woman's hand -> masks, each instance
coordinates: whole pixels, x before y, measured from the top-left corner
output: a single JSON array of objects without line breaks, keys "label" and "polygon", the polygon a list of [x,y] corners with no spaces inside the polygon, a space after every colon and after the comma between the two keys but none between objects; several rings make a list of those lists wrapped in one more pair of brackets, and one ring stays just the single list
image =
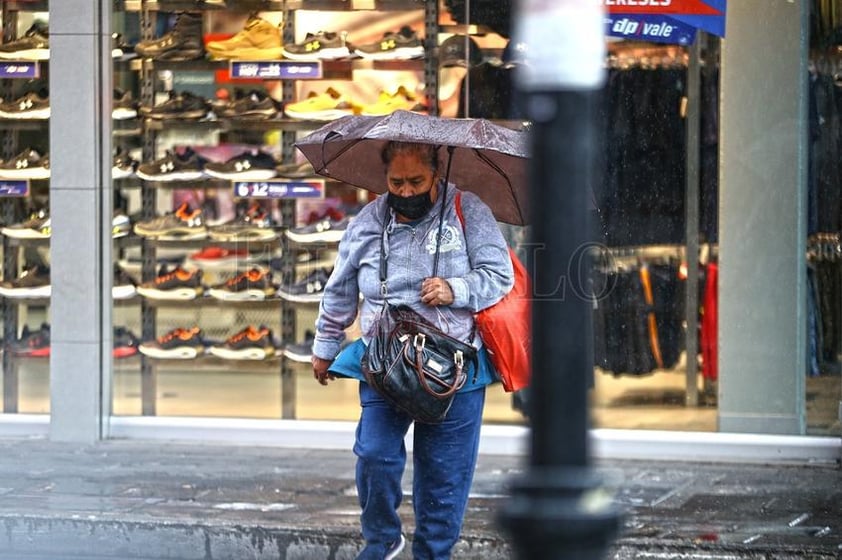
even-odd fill
[{"label": "woman's hand", "polygon": [[451,288],[447,281],[439,277],[433,277],[423,280],[421,290],[421,298],[422,302],[428,305],[434,306],[451,305],[454,301],[454,296]]},{"label": "woman's hand", "polygon": [[314,377],[321,385],[328,385],[328,380],[335,380],[335,375],[329,372],[328,369],[332,362],[332,361],[323,359],[316,356],[311,356],[311,362],[313,367]]}]

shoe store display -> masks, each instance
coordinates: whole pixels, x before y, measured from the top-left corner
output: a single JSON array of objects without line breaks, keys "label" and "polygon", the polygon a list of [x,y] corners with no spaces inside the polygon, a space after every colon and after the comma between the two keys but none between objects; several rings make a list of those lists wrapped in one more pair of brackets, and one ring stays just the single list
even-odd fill
[{"label": "shoe store display", "polygon": [[205,164],[204,171],[208,176],[224,180],[239,181],[262,181],[270,179],[276,176],[276,167],[277,163],[273,157],[260,149],[245,151],[238,155],[231,158],[224,162],[210,162]]},{"label": "shoe store display", "polygon": [[311,302],[317,302],[321,301],[327,281],[332,271],[321,268],[314,271],[301,281],[289,286],[282,286],[278,289],[278,293],[281,298],[289,301],[302,303]]},{"label": "shoe store display", "polygon": [[9,345],[9,350],[13,355],[21,357],[50,357],[50,325],[46,323],[42,323],[38,330],[29,329],[28,325],[24,325],[20,337]]},{"label": "shoe store display", "polygon": [[242,30],[229,39],[218,41],[211,41],[206,44],[206,50],[212,59],[225,60],[274,60],[282,58],[282,40],[280,28],[255,15],[251,15]]},{"label": "shoe store display", "polygon": [[124,359],[136,355],[139,351],[140,340],[133,332],[126,328],[117,326],[113,329],[113,347],[112,356],[116,359]]},{"label": "shoe store display", "polygon": [[182,153],[166,150],[164,157],[148,162],[142,163],[137,167],[136,176],[143,180],[168,182],[173,181],[192,181],[205,178],[204,168],[207,161],[190,148],[186,148]]},{"label": "shoe store display", "polygon": [[360,110],[360,115],[371,116],[382,116],[390,114],[397,110],[417,111],[422,111],[423,107],[419,102],[419,100],[402,85],[393,93],[385,91],[380,93],[377,102],[370,105],[362,106]]},{"label": "shoe store display", "polygon": [[305,120],[328,121],[355,114],[355,109],[352,103],[346,99],[344,95],[330,86],[324,93],[318,94],[313,92],[304,100],[286,105],[283,112],[290,118]]},{"label": "shoe store display", "polygon": [[292,241],[300,244],[325,242],[330,243],[336,243],[340,241],[351,219],[336,209],[331,208],[322,216],[317,218],[304,226],[296,228],[291,228],[286,230],[286,236]]},{"label": "shoe store display", "polygon": [[179,265],[170,270],[165,267],[154,280],[143,283],[137,287],[137,293],[144,297],[159,300],[191,300],[201,295],[204,290],[202,283],[202,271],[198,269],[188,270],[183,268]]},{"label": "shoe store display", "polygon": [[42,155],[36,150],[32,148],[27,148],[9,160],[0,163],[0,179],[10,179],[14,180],[23,179],[46,179],[50,178],[49,155]]},{"label": "shoe store display", "polygon": [[138,236],[172,241],[205,239],[207,235],[207,228],[204,221],[201,209],[191,209],[189,204],[185,202],[174,212],[150,220],[135,223],[134,231]]},{"label": "shoe store display", "polygon": [[25,33],[23,37],[0,45],[0,59],[9,60],[34,61],[49,60],[49,36],[48,25],[42,21],[36,20]]},{"label": "shoe store display", "polygon": [[205,52],[203,37],[203,25],[201,13],[181,12],[176,15],[176,20],[171,30],[160,37],[139,42],[135,47],[135,52],[142,57],[163,61],[186,61],[204,58]]},{"label": "shoe store display", "polygon": [[138,103],[135,101],[131,91],[125,91],[119,88],[114,88],[112,107],[112,119],[121,121],[137,118],[138,114]]},{"label": "shoe store display", "polygon": [[125,151],[121,148],[117,148],[113,157],[112,174],[112,179],[116,180],[129,178],[135,175],[136,172],[139,165],[139,162],[130,156],[128,152]]},{"label": "shoe store display", "polygon": [[138,347],[139,352],[150,357],[165,359],[193,359],[205,352],[205,345],[200,327],[195,326],[190,328],[176,328],[159,337],[155,340],[142,342]]},{"label": "shoe store display", "polygon": [[241,213],[232,221],[208,229],[208,237],[214,241],[223,242],[268,241],[278,238],[277,229],[268,212],[261,208],[260,204],[252,204],[246,211]]},{"label": "shoe store display", "polygon": [[50,104],[48,92],[45,89],[37,92],[30,92],[14,100],[6,102],[0,103],[0,118],[4,119],[19,120],[42,120],[50,118]]},{"label": "shoe store display", "polygon": [[271,275],[262,269],[254,267],[233,277],[228,280],[210,288],[208,292],[210,296],[223,301],[240,301],[263,300],[274,295],[276,291],[271,279]]},{"label": "shoe store display", "polygon": [[235,267],[240,264],[249,262],[251,259],[247,249],[233,249],[210,245],[188,256],[185,260],[185,264],[195,266],[203,269],[208,268]]},{"label": "shoe store display", "polygon": [[20,239],[46,239],[50,237],[51,233],[51,222],[48,209],[41,209],[32,213],[28,219],[20,223],[7,226],[0,229],[0,233],[5,236]]},{"label": "shoe store display", "polygon": [[38,264],[31,267],[23,271],[18,278],[11,280],[7,280],[0,282],[0,296],[8,298],[47,298],[51,296],[50,270],[46,266]]},{"label": "shoe store display", "polygon": [[409,26],[404,26],[397,32],[386,32],[380,41],[365,45],[359,45],[353,53],[362,58],[372,60],[406,60],[424,57],[424,49],[423,42]]},{"label": "shoe store display", "polygon": [[114,273],[112,287],[112,298],[119,300],[133,298],[137,293],[137,287],[134,279],[130,276],[116,263],[114,265]]},{"label": "shoe store display", "polygon": [[289,359],[297,362],[306,363],[310,363],[312,355],[312,349],[315,338],[315,333],[308,329],[305,333],[304,340],[299,343],[288,344],[284,346],[283,355]]},{"label": "shoe store display", "polygon": [[226,339],[224,343],[210,346],[208,350],[210,354],[226,359],[239,360],[261,360],[269,358],[275,355],[275,345],[271,330],[265,326],[255,327],[250,325]]},{"label": "shoe store display", "polygon": [[213,105],[213,110],[217,117],[238,120],[261,120],[273,118],[277,116],[281,105],[264,92],[257,90],[253,90],[247,93],[237,90],[233,101],[228,100]]},{"label": "shoe store display", "polygon": [[283,57],[292,60],[306,61],[329,60],[334,60],[351,57],[351,52],[345,40],[345,33],[319,31],[315,34],[307,33],[303,42],[297,44],[285,45],[282,49]]},{"label": "shoe store display", "polygon": [[150,107],[144,106],[140,106],[139,111],[141,115],[147,118],[157,120],[198,120],[204,118],[209,114],[211,107],[207,99],[187,91],[179,93],[175,91],[170,91],[168,99],[162,103]]}]

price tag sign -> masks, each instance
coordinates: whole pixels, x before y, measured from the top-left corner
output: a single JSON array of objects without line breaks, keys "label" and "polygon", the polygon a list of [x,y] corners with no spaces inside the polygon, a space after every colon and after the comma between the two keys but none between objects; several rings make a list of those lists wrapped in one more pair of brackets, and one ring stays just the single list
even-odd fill
[{"label": "price tag sign", "polygon": [[306,198],[310,199],[317,198],[324,198],[324,180],[317,179],[304,181],[284,180],[277,180],[254,182],[235,182],[233,186],[235,196],[239,198],[289,199]]},{"label": "price tag sign", "polygon": [[0,78],[13,78],[30,79],[39,77],[39,66],[36,62],[24,61],[14,61],[10,62],[4,62],[0,63]]},{"label": "price tag sign", "polygon": [[270,80],[293,79],[321,79],[323,75],[321,61],[231,61],[229,68],[231,79],[263,79]]},{"label": "price tag sign", "polygon": [[0,180],[0,197],[24,197],[29,195],[29,180]]}]

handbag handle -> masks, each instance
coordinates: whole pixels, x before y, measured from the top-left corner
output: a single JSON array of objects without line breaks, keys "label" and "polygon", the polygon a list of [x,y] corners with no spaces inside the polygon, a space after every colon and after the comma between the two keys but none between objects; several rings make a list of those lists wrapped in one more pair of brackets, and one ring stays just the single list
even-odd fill
[{"label": "handbag handle", "polygon": [[448,389],[442,393],[437,393],[431,388],[427,379],[427,374],[424,372],[422,359],[423,353],[423,341],[420,348],[416,347],[416,354],[414,359],[409,355],[408,351],[411,344],[418,345],[415,341],[408,340],[404,342],[404,348],[403,353],[406,360],[413,363],[417,374],[418,379],[423,389],[432,396],[439,398],[445,398],[452,395],[464,386],[466,380],[466,376],[464,372],[464,362],[460,350],[454,358],[454,362],[456,367],[456,376],[453,385],[442,383],[440,379],[437,379],[441,385]]}]

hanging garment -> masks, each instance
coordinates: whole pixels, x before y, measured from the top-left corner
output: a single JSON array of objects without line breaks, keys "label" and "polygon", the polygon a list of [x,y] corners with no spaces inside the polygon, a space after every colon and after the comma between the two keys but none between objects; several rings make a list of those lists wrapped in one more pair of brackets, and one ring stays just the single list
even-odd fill
[{"label": "hanging garment", "polygon": [[712,262],[707,265],[705,272],[705,282],[701,323],[701,337],[700,344],[702,359],[702,374],[704,378],[714,381],[718,380],[718,334],[718,266],[716,262]]}]

